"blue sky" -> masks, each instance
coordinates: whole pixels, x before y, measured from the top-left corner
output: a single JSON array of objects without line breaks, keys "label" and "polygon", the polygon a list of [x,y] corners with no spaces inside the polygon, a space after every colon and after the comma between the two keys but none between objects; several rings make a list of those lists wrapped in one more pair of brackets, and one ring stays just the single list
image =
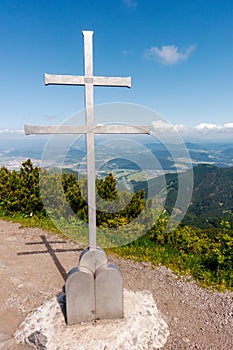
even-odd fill
[{"label": "blue sky", "polygon": [[22,129],[24,124],[59,124],[66,118],[83,108],[84,91],[82,87],[54,86],[44,86],[42,73],[83,75],[83,43],[82,30],[94,30],[94,71],[95,75],[118,76],[132,76],[132,89],[95,87],[95,104],[111,102],[126,102],[139,104],[154,109],[173,125],[182,125],[177,129],[182,130],[186,127],[196,130],[215,131],[233,130],[233,0],[62,0],[1,0],[0,7],[0,101],[0,130],[11,129]]}]

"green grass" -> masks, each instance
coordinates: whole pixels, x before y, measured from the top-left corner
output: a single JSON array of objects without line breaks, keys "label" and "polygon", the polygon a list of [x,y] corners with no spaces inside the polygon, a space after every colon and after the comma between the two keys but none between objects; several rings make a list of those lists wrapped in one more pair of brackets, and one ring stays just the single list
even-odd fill
[{"label": "green grass", "polygon": [[125,246],[113,248],[108,250],[108,253],[112,253],[127,259],[132,259],[136,261],[143,261],[150,262],[155,266],[163,265],[169,268],[179,276],[190,276],[202,287],[209,288],[215,290],[223,291],[227,289],[233,291],[232,280],[233,275],[229,278],[229,271],[225,271],[213,272],[205,269],[205,267],[201,264],[201,260],[200,256],[192,254],[185,254],[182,252],[169,246],[158,245],[150,240],[145,236]]},{"label": "green grass", "polygon": [[[137,261],[142,261],[151,262],[154,267],[161,265],[163,265],[169,268],[175,273],[181,276],[188,275],[194,278],[200,286],[222,291],[228,289],[233,291],[233,284],[232,286],[233,274],[228,271],[219,271],[215,272],[207,270],[202,266],[200,256],[193,254],[185,254],[185,253],[166,245],[159,245],[152,241],[146,236],[146,235],[129,244],[118,247],[106,249],[107,254],[112,255],[116,255],[125,259],[131,259]],[[4,213],[0,212],[0,218],[8,221],[20,223],[23,227],[36,227],[58,233],[63,238],[69,238],[75,240],[75,236],[68,235],[67,237],[57,229],[49,218],[33,216],[31,217],[16,213],[11,216],[4,215]]]},{"label": "green grass", "polygon": [[34,215],[32,217],[20,214],[21,213],[15,213],[11,216],[7,215],[0,211],[0,219],[7,221],[18,223],[25,227],[35,227],[51,231],[60,234],[60,232],[54,225],[51,220],[47,217],[39,217]]}]

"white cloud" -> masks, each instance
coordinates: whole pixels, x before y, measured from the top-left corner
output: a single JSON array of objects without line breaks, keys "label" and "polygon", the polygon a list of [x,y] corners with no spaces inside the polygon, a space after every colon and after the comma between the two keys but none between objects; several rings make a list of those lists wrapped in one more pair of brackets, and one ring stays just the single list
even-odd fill
[{"label": "white cloud", "polygon": [[224,127],[223,126],[212,123],[201,123],[199,124],[194,127],[197,130],[201,130],[199,131],[206,130],[220,130]]},{"label": "white cloud", "polygon": [[156,120],[158,121],[153,121],[152,124],[152,128],[157,131],[162,132],[166,132],[166,131],[174,129],[174,126],[163,120]]},{"label": "white cloud", "polygon": [[224,126],[224,128],[231,129],[233,129],[233,123],[226,123],[222,126]]},{"label": "white cloud", "polygon": [[214,123],[201,123],[193,127],[194,130],[204,133],[211,132],[220,133],[229,132],[233,132],[233,123],[216,124]]},{"label": "white cloud", "polygon": [[24,133],[24,130],[22,129],[0,129],[0,132],[1,134],[6,133],[15,133],[19,134]]},{"label": "white cloud", "polygon": [[173,45],[166,45],[168,46],[163,46],[160,48],[155,46],[150,48],[151,49],[146,50],[145,54],[146,58],[153,60],[158,60],[162,62],[163,64],[172,65],[179,63],[179,62],[187,60],[192,52],[195,50],[196,46],[192,45],[187,48],[180,50],[177,46]]},{"label": "white cloud", "polygon": [[175,131],[181,135],[179,136],[186,137],[188,136],[193,137],[204,137],[224,139],[225,137],[229,137],[233,139],[233,123],[229,122],[224,124],[208,123],[203,122],[194,126],[189,126],[181,124],[177,124],[173,125],[163,120],[159,120],[152,123],[152,133],[160,133],[165,134],[168,136],[174,134]]},{"label": "white cloud", "polygon": [[123,4],[129,8],[136,8],[138,4],[139,3],[135,0],[123,0]]},{"label": "white cloud", "polygon": [[177,132],[181,132],[181,133],[185,131],[186,131],[187,127],[185,125],[181,124],[176,124],[178,125],[174,125],[174,127]]}]

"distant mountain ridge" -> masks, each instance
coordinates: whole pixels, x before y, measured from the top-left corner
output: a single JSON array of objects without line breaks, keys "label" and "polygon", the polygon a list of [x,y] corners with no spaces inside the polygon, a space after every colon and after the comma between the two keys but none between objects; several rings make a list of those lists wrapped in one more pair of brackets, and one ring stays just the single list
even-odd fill
[{"label": "distant mountain ridge", "polygon": [[[190,205],[182,222],[183,226],[185,224],[200,228],[219,227],[223,218],[233,220],[232,216],[233,212],[233,167],[221,168],[206,164],[199,164],[193,168],[194,182],[192,197]],[[176,173],[165,175],[167,190],[167,196],[165,204],[165,207],[168,212],[171,212],[176,199],[178,187],[178,177]],[[163,190],[164,182],[164,178],[160,176],[160,177],[151,179],[147,182],[145,181],[135,182],[134,185],[135,190],[144,189],[147,195],[148,191],[148,182],[151,189],[150,194],[153,196]],[[189,172],[185,172],[179,176],[182,182],[182,177],[187,176]]]},{"label": "distant mountain ridge", "polygon": [[233,207],[233,167],[225,168],[219,168],[215,166],[205,165],[201,164],[193,168],[194,174],[194,184],[192,200],[186,216],[183,222],[204,228],[205,227],[219,227],[220,222],[224,217],[227,218],[232,219]]},{"label": "distant mountain ridge", "polygon": [[[127,143],[127,147],[124,147],[125,138],[121,138],[122,142],[114,143],[114,139],[107,137],[108,141],[106,144],[104,137],[96,136],[96,157],[97,165],[105,163],[110,159],[120,158],[133,160],[137,164],[138,160],[142,165],[144,170],[152,168],[153,164],[146,158],[151,155],[156,159],[164,171],[171,171],[177,168],[184,169],[190,166],[190,161],[187,157],[188,153],[193,165],[202,163],[206,163],[221,167],[226,167],[233,166],[233,142],[209,142],[203,143],[185,142],[187,153],[185,156],[182,152],[185,149],[184,144],[164,144],[155,140],[154,138],[144,138],[139,136],[136,143],[134,139]],[[25,159],[30,158],[38,164],[43,155],[46,150],[48,138],[43,135],[39,137],[20,135],[6,135],[2,134],[0,142],[0,164],[12,168],[11,164],[14,163],[14,169],[19,169],[23,158]],[[65,155],[65,165],[71,168],[77,169],[77,163],[85,161],[86,154],[84,138],[80,138],[70,148]],[[177,159],[173,159],[170,150],[175,151]],[[181,149],[181,153],[179,157],[179,150]],[[58,157],[60,156],[58,151]]]}]

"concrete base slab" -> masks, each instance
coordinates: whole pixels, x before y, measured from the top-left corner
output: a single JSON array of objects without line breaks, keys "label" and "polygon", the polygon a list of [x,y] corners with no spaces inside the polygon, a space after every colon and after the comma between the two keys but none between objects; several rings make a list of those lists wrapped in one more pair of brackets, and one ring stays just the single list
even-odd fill
[{"label": "concrete base slab", "polygon": [[71,326],[67,326],[63,313],[66,308],[65,303],[65,294],[63,293],[57,298],[51,299],[28,315],[15,334],[16,342],[31,345],[36,349],[59,350],[94,350],[136,350],[138,349],[153,350],[162,348],[165,344],[169,335],[168,326],[161,316],[157,308],[151,293],[146,291],[138,292],[129,291],[124,289],[124,319],[120,320],[102,320],[79,324]]}]

